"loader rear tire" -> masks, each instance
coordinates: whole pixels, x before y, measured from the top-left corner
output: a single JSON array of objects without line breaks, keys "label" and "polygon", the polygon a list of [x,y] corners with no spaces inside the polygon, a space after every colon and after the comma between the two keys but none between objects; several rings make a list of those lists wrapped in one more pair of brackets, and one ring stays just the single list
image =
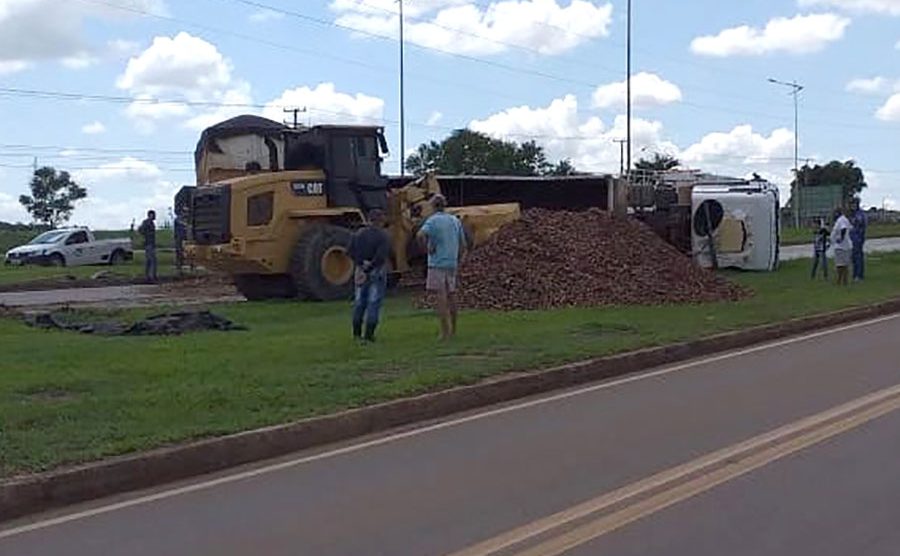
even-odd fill
[{"label": "loader rear tire", "polygon": [[299,298],[318,301],[328,301],[350,299],[353,293],[353,263],[347,252],[352,235],[350,230],[335,225],[315,224],[302,234],[295,247],[291,262],[291,273]]},{"label": "loader rear tire", "polygon": [[286,275],[275,275],[243,274],[234,276],[234,283],[239,292],[249,301],[262,301],[274,299],[281,299],[296,297],[296,291],[290,277]]}]

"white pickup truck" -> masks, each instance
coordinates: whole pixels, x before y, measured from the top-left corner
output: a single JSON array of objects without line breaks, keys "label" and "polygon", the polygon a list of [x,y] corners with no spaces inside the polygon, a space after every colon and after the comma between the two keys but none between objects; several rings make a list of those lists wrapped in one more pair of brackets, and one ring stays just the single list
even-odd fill
[{"label": "white pickup truck", "polygon": [[26,244],[9,250],[5,256],[6,264],[22,265],[27,264],[35,264],[57,266],[76,266],[108,264],[112,265],[121,264],[133,258],[131,240],[127,238],[103,240],[96,240],[93,233],[85,228],[66,228],[48,231],[39,235]]}]

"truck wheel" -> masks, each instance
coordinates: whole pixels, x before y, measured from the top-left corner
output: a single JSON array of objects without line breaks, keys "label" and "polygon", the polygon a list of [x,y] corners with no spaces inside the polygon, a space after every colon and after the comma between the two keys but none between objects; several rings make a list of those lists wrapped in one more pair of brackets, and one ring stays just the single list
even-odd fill
[{"label": "truck wheel", "polygon": [[262,301],[272,299],[278,299],[291,298],[296,296],[296,291],[290,277],[282,274],[276,275],[243,274],[234,276],[234,283],[239,292],[249,301]]},{"label": "truck wheel", "polygon": [[304,299],[323,301],[349,299],[353,292],[354,265],[347,252],[352,235],[348,229],[332,225],[314,225],[302,234],[295,247],[291,262],[291,273],[299,296]]},{"label": "truck wheel", "polygon": [[124,264],[126,258],[124,251],[116,249],[110,256],[109,261],[109,266],[116,266]]},{"label": "truck wheel", "polygon": [[55,267],[66,267],[66,262],[64,256],[58,253],[53,253],[49,258],[49,265]]}]

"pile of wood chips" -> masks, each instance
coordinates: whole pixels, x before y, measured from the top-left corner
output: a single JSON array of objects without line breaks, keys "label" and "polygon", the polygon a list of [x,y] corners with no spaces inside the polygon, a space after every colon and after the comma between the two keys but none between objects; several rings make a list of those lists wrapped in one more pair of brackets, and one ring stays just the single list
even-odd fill
[{"label": "pile of wood chips", "polygon": [[459,299],[462,307],[492,310],[532,310],[562,307],[618,305],[654,305],[738,300],[749,295],[749,291],[708,270],[702,269],[644,225],[631,219],[615,217],[604,211],[562,212],[533,209],[525,212],[521,219],[502,228],[490,241],[471,252],[460,269]]}]

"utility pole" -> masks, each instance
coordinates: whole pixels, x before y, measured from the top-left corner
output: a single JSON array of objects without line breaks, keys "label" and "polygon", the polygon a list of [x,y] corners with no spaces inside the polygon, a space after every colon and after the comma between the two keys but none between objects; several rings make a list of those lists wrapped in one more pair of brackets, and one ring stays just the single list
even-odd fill
[{"label": "utility pole", "polygon": [[399,4],[399,104],[399,126],[400,146],[399,150],[400,168],[401,177],[405,175],[405,98],[404,73],[404,23],[403,0],[398,0]]},{"label": "utility pole", "polygon": [[289,126],[294,129],[298,129],[299,125],[299,113],[306,113],[307,111],[306,107],[300,108],[294,107],[296,108],[284,108],[283,111],[286,114],[292,114],[293,116],[292,121],[285,120],[284,124]]},{"label": "utility pole", "polygon": [[613,139],[613,143],[618,143],[620,148],[620,177],[624,177],[624,167],[625,147],[628,142],[628,139]]},{"label": "utility pole", "polygon": [[632,1],[627,0],[627,34],[626,57],[626,71],[627,75],[626,80],[627,99],[626,103],[627,119],[627,169],[630,174],[632,163],[632,85],[631,78],[632,72],[631,65],[632,51],[631,53],[632,33]]},{"label": "utility pole", "polygon": [[778,85],[790,88],[794,103],[794,185],[792,195],[793,202],[794,224],[796,228],[800,228],[800,190],[799,157],[799,94],[805,87],[799,84],[795,81],[787,82],[769,78],[768,82]]}]

